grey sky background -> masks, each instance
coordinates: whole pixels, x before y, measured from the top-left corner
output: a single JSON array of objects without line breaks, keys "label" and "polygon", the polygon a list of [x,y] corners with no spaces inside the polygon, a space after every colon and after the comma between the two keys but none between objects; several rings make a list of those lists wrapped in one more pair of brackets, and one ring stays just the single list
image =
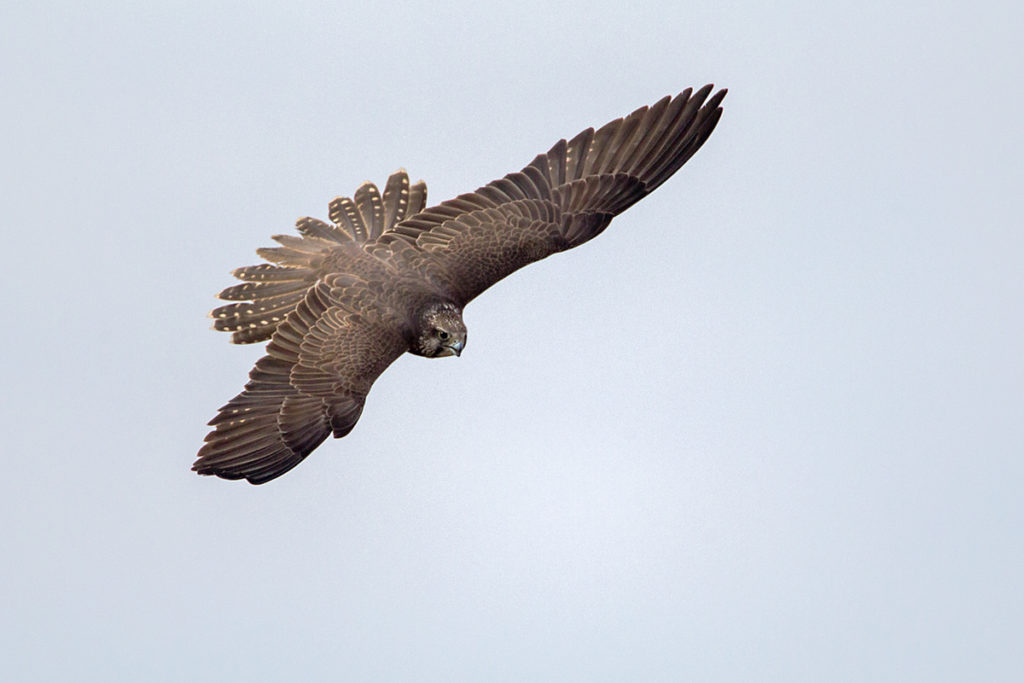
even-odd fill
[{"label": "grey sky background", "polygon": [[[0,679],[15,681],[573,680],[1016,681],[1022,668],[1024,386],[1021,10],[1017,3],[844,3],[450,4],[107,3],[102,8],[32,2],[0,8],[5,302],[0,548]],[[328,200],[405,166],[437,202],[520,168],[558,139],[706,81],[730,88],[719,129],[681,172],[588,245],[532,266],[497,285],[466,309],[470,341],[462,359],[401,358],[378,382],[352,435],[326,443],[288,476],[262,487],[197,477],[188,470],[215,410],[238,391],[262,347],[232,347],[204,318],[229,275],[302,215],[326,217]]]}]

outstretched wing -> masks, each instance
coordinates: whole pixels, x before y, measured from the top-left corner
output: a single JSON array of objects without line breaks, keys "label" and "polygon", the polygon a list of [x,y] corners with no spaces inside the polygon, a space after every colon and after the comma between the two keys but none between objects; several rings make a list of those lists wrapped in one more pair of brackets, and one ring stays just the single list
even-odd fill
[{"label": "outstretched wing", "polygon": [[276,235],[272,237],[281,247],[257,249],[257,253],[271,263],[243,267],[232,272],[235,277],[246,282],[225,289],[218,295],[221,299],[236,302],[219,307],[211,312],[215,329],[230,332],[234,343],[252,343],[268,340],[278,326],[303,298],[309,288],[329,273],[343,269],[347,257],[346,248],[374,241],[405,218],[421,210],[426,202],[426,185],[421,181],[412,185],[404,169],[390,175],[382,195],[374,184],[366,182],[356,192],[353,198],[337,197],[329,205],[330,224],[307,216],[297,221],[296,227],[301,236]]},{"label": "outstretched wing", "polygon": [[440,269],[456,299],[464,305],[491,285],[524,265],[590,240],[606,228],[611,219],[657,188],[683,165],[709,137],[721,115],[720,103],[727,92],[723,89],[710,98],[711,84],[694,93],[689,89],[673,98],[668,97],[597,129],[588,128],[568,142],[563,139],[523,169],[469,193],[427,209],[403,221],[376,240],[381,246],[403,241],[418,247]]},{"label": "outstretched wing", "polygon": [[307,291],[304,297],[277,328],[267,349],[268,354],[256,362],[244,391],[230,401],[209,424],[213,427],[192,468],[195,472],[231,479],[246,479],[253,484],[262,484],[291,470],[331,434],[341,438],[355,426],[374,380],[409,347],[401,332],[401,321],[387,308],[380,305],[379,293],[369,284],[341,274],[330,275]]}]

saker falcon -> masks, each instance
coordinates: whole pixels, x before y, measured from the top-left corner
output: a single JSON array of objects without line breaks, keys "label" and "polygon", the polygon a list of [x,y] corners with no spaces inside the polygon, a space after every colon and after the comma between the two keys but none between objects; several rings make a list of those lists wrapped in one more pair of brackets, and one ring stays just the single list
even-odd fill
[{"label": "saker falcon", "polygon": [[266,354],[256,362],[243,391],[219,410],[192,469],[200,474],[264,484],[295,467],[330,435],[340,439],[354,428],[374,380],[404,352],[431,358],[461,355],[468,337],[462,314],[465,306],[488,287],[525,265],[579,245],[600,234],[616,216],[664,183],[703,145],[720,119],[725,89],[713,94],[710,84],[694,93],[691,88],[595,129],[588,128],[569,141],[563,139],[522,169],[471,192],[426,209],[425,183],[411,184],[404,170],[390,176],[382,194],[374,184],[364,182],[353,198],[339,197],[329,204],[329,223],[308,217],[297,221],[298,235],[273,236],[281,246],[256,251],[267,263],[239,268],[232,273],[244,283],[224,289],[218,297],[231,302],[212,311],[215,329],[230,332],[235,344],[269,341]]}]

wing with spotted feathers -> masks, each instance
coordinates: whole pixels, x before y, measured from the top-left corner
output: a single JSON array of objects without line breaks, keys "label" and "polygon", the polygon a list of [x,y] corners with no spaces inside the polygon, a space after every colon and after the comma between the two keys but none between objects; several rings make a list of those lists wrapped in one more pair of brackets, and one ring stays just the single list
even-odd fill
[{"label": "wing with spotted feathers", "polygon": [[569,141],[562,140],[521,170],[471,192],[428,209],[402,221],[376,241],[382,245],[405,241],[432,256],[460,304],[466,304],[491,285],[521,267],[556,252],[575,247],[600,234],[614,217],[660,186],[698,150],[713,131],[721,115],[720,104],[726,93],[724,89],[711,96],[711,84],[694,93],[689,89],[673,98],[668,97],[597,129],[588,128]]},{"label": "wing with spotted feathers", "polygon": [[401,332],[401,321],[391,309],[381,306],[379,288],[343,274],[334,274],[313,286],[277,328],[264,356],[255,365],[243,392],[226,404],[209,424],[213,427],[192,470],[229,479],[245,479],[254,484],[262,484],[291,470],[331,434],[341,438],[354,428],[374,380],[409,347]]}]

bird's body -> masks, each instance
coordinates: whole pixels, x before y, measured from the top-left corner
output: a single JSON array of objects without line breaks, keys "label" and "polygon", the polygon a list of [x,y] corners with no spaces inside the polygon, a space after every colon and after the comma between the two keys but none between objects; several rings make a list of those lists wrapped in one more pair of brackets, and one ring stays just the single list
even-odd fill
[{"label": "bird's body", "polygon": [[275,235],[280,247],[257,250],[270,263],[240,268],[233,273],[245,283],[223,290],[220,298],[235,302],[213,310],[214,328],[230,332],[236,344],[270,340],[266,355],[256,362],[244,391],[220,409],[193,469],[200,473],[264,484],[295,466],[330,434],[341,438],[354,427],[373,381],[405,351],[430,358],[461,354],[467,338],[461,311],[483,290],[523,266],[585,242],[603,231],[611,219],[660,185],[690,158],[710,135],[720,116],[724,89],[709,99],[710,85],[695,94],[688,91],[594,130],[589,128],[568,142],[562,140],[524,169],[427,210],[425,184],[411,185],[404,170],[391,175],[383,192],[365,182],[352,199],[338,198],[329,205],[331,224],[305,217],[296,224],[301,236]]}]

